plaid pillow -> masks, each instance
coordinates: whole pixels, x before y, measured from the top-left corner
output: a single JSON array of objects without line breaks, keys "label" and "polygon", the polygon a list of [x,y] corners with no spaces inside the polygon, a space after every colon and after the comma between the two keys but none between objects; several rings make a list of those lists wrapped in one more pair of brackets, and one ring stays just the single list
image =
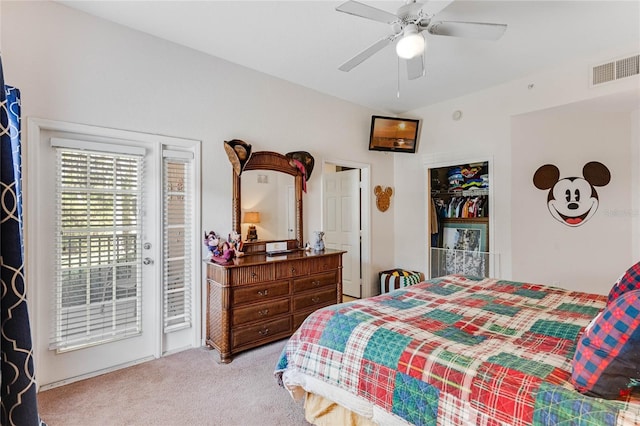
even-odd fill
[{"label": "plaid pillow", "polygon": [[596,396],[608,399],[614,399],[629,393],[633,387],[640,386],[640,289],[626,292],[616,299],[594,318],[577,342],[577,346],[572,365],[573,369],[571,378],[571,382],[578,391],[590,396]]},{"label": "plaid pillow", "polygon": [[611,303],[614,300],[622,294],[626,292],[631,290],[640,289],[640,261],[626,271],[616,282],[610,292],[608,296],[607,304]]}]

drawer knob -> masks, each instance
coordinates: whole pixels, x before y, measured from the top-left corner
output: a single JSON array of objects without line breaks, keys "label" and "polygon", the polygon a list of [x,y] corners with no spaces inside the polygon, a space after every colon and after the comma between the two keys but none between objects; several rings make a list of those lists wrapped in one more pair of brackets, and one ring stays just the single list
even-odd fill
[{"label": "drawer knob", "polygon": [[318,287],[321,283],[318,279],[317,281],[313,281],[312,284],[313,286]]},{"label": "drawer knob", "polygon": [[259,316],[266,316],[268,314],[269,310],[267,309],[262,309],[264,310],[259,310],[258,312]]},{"label": "drawer knob", "polygon": [[252,272],[251,275],[251,277],[255,279],[256,277],[257,279],[258,274],[256,272]]},{"label": "drawer knob", "polygon": [[320,300],[321,299],[317,296],[314,296],[312,299],[312,300],[314,303],[318,303]]},{"label": "drawer knob", "polygon": [[296,271],[295,267],[291,267],[291,273],[295,273]]},{"label": "drawer knob", "polygon": [[261,330],[258,330],[258,332],[261,336],[265,336],[268,335],[269,331],[269,329],[267,328],[265,328]]},{"label": "drawer knob", "polygon": [[265,289],[265,290],[258,291],[257,294],[260,296],[267,296],[268,294],[268,290]]}]

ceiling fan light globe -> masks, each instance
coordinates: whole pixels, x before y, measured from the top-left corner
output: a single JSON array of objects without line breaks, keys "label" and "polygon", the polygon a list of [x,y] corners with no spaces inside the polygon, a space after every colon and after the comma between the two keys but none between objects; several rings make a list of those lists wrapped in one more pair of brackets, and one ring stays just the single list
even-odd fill
[{"label": "ceiling fan light globe", "polygon": [[405,59],[411,59],[416,56],[420,55],[424,52],[426,45],[424,37],[419,33],[411,33],[407,34],[398,41],[396,45],[396,52],[399,57]]}]

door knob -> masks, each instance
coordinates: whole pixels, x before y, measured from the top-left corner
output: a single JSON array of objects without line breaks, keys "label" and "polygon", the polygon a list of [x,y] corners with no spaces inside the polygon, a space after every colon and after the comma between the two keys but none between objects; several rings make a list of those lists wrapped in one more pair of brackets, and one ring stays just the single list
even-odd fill
[{"label": "door knob", "polygon": [[145,265],[149,265],[153,264],[153,260],[151,258],[147,257],[145,259],[144,257],[143,264]]}]

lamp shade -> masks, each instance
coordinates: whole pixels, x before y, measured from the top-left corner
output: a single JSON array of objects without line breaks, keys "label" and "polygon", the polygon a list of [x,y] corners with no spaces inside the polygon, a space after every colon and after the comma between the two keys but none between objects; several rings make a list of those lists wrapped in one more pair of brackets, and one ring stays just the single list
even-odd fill
[{"label": "lamp shade", "polygon": [[253,224],[260,223],[260,213],[258,212],[245,212],[243,222]]},{"label": "lamp shade", "polygon": [[417,27],[413,24],[406,27],[404,33],[405,35],[396,43],[396,52],[398,56],[404,59],[410,59],[423,53],[426,46],[426,42],[423,36],[418,31]]}]

